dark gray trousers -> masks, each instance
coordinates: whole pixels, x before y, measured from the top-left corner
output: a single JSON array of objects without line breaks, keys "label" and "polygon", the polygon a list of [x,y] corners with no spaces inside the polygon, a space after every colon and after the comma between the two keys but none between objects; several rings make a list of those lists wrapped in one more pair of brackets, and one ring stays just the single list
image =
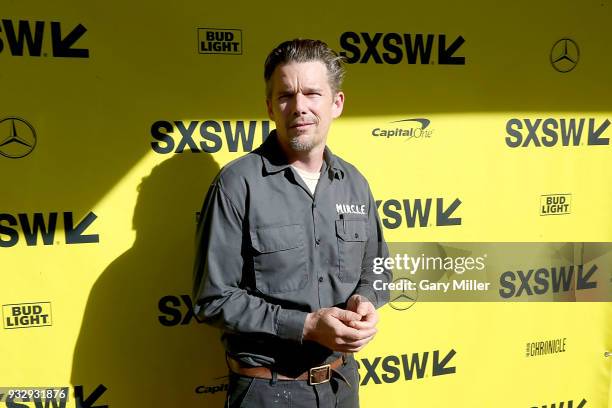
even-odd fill
[{"label": "dark gray trousers", "polygon": [[339,367],[337,371],[341,373],[344,380],[335,372],[329,382],[317,385],[308,385],[307,381],[273,380],[248,377],[230,373],[226,404],[226,408],[270,408],[359,408],[358,390],[359,386],[359,378],[356,361],[351,356],[345,364]]}]

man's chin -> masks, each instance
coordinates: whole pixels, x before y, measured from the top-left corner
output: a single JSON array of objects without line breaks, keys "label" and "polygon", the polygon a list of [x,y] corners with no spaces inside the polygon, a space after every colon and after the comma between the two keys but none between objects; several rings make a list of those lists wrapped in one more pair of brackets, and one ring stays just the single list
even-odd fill
[{"label": "man's chin", "polygon": [[289,143],[289,145],[293,151],[300,152],[307,152],[311,151],[314,146],[314,144],[311,139],[306,139],[298,137],[293,137],[295,138],[290,138]]}]

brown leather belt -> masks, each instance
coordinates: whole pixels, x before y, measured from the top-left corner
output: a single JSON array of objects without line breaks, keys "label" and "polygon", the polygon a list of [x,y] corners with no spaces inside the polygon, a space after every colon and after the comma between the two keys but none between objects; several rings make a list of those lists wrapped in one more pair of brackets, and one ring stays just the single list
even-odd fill
[{"label": "brown leather belt", "polygon": [[[328,382],[331,378],[332,370],[336,370],[342,365],[345,360],[344,355],[328,364],[323,365],[311,368],[296,377],[291,377],[276,373],[276,378],[280,380],[307,380],[309,385],[314,385]],[[261,366],[259,367],[250,367],[244,366],[238,361],[227,355],[227,361],[230,371],[237,374],[250,377],[266,379],[273,379],[272,371],[270,368]]]}]

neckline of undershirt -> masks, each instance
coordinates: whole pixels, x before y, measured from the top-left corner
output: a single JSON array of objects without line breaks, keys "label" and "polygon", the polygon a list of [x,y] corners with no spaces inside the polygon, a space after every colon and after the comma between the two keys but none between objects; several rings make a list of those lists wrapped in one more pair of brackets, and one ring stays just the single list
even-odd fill
[{"label": "neckline of undershirt", "polygon": [[306,178],[310,180],[319,180],[321,172],[311,172],[300,169],[293,165],[291,165],[302,178]]}]

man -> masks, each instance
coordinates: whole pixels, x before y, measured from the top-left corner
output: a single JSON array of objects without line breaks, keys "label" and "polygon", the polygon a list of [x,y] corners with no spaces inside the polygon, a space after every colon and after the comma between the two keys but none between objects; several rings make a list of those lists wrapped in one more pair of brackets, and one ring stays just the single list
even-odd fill
[{"label": "man", "polygon": [[373,257],[388,256],[375,204],[365,179],[352,165],[333,155],[325,145],[330,124],[343,111],[344,95],[340,88],[344,72],[340,57],[323,42],[314,40],[295,40],[282,43],[270,53],[265,63],[266,101],[268,114],[277,127],[259,148],[225,166],[214,181],[207,195],[198,227],[194,287],[195,310],[199,317],[222,329],[230,375],[227,406],[264,407],[286,403],[294,407],[358,407],[358,373],[353,353],[363,348],[376,335],[377,309],[388,300],[388,293],[374,291],[372,284],[375,279],[390,280],[390,271],[378,276],[372,272]]}]

